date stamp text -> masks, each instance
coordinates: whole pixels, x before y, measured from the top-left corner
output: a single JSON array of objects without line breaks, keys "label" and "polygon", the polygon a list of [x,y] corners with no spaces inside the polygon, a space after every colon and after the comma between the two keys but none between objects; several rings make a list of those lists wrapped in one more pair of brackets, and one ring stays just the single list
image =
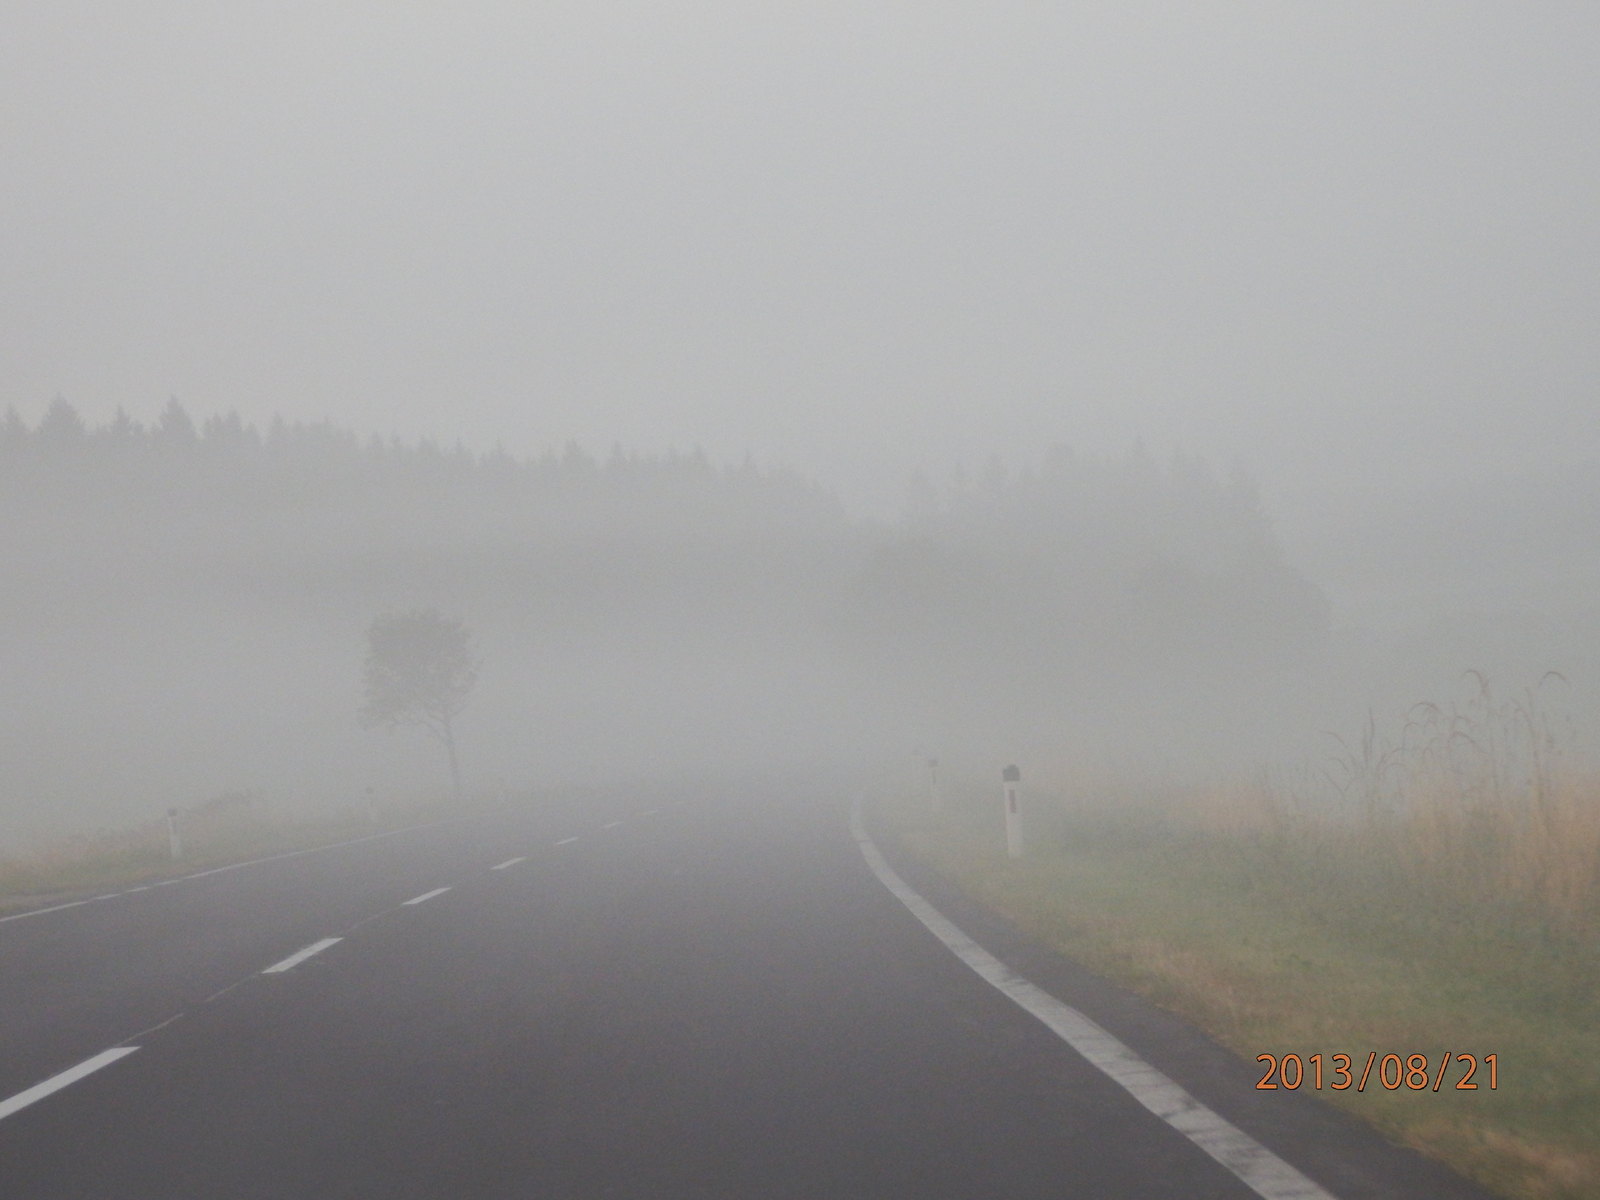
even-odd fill
[{"label": "date stamp text", "polygon": [[1266,1069],[1256,1086],[1257,1090],[1299,1089],[1303,1084],[1320,1091],[1325,1085],[1331,1090],[1342,1091],[1352,1087],[1360,1093],[1373,1080],[1389,1091],[1402,1090],[1439,1092],[1448,1082],[1451,1090],[1474,1091],[1484,1082],[1489,1090],[1497,1089],[1498,1062],[1496,1053],[1481,1056],[1445,1053],[1434,1061],[1420,1053],[1405,1055],[1372,1051],[1360,1067],[1346,1054],[1300,1056],[1293,1053],[1280,1056],[1263,1053],[1256,1058]]}]

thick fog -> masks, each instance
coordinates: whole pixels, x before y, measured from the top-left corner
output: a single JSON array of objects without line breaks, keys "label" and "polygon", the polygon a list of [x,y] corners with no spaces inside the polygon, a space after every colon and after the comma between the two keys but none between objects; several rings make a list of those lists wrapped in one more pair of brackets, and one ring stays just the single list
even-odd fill
[{"label": "thick fog", "polygon": [[556,783],[602,774],[861,761],[888,755],[1108,757],[1218,769],[1306,756],[1322,733],[1447,694],[1474,667],[1513,690],[1560,671],[1560,704],[1585,728],[1600,714],[1600,234],[1597,229],[1600,12],[1566,5],[300,5],[232,9],[155,0],[137,6],[13,5],[0,15],[0,410],[13,409],[0,438],[0,845],[253,788],[293,805],[445,786],[437,749],[420,737],[359,728],[363,636],[377,613],[434,606],[467,622],[484,666],[460,733],[471,787]]}]

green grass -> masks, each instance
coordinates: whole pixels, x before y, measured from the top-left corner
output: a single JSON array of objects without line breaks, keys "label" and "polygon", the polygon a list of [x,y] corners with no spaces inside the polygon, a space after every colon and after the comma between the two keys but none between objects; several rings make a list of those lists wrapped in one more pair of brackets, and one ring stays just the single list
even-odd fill
[{"label": "green grass", "polygon": [[[1044,942],[1189,1019],[1251,1062],[1259,1053],[1349,1054],[1359,1072],[1369,1052],[1427,1055],[1432,1069],[1443,1052],[1498,1055],[1498,1090],[1389,1091],[1370,1079],[1364,1092],[1323,1090],[1321,1096],[1507,1196],[1545,1199],[1600,1196],[1600,947],[1592,925],[1551,909],[1539,891],[1503,886],[1489,847],[1445,861],[1420,860],[1414,822],[1320,823],[1285,820],[1281,811],[1245,820],[1201,820],[1155,806],[1075,806],[1037,793],[1030,795],[1029,854],[1019,862],[1006,858],[998,796],[955,796],[935,818],[920,799],[887,802],[882,816],[905,850]],[[1452,878],[1455,869],[1480,872],[1476,878]]]}]

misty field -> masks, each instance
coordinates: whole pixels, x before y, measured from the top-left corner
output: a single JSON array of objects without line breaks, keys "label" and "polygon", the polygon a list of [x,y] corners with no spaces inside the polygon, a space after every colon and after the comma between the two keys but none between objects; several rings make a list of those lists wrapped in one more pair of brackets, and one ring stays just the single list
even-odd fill
[{"label": "misty field", "polygon": [[[1319,783],[1261,778],[1240,786],[1157,790],[1038,783],[1027,793],[1028,855],[1018,862],[1006,857],[997,787],[950,788],[937,815],[926,797],[908,789],[885,812],[906,849],[1038,938],[1195,1022],[1245,1058],[1323,1055],[1324,1097],[1508,1196],[1539,1198],[1600,1196],[1600,777],[1563,765],[1561,739],[1532,698],[1498,704],[1484,686],[1475,702],[1458,709],[1421,705],[1392,744],[1370,729],[1361,743],[1341,747]],[[1455,1090],[1466,1064],[1454,1062],[1443,1088],[1380,1085],[1383,1055],[1426,1055],[1430,1077],[1443,1053],[1476,1055],[1478,1090]],[[1332,1054],[1348,1054],[1357,1078],[1374,1050],[1380,1063],[1363,1089],[1334,1090]],[[1496,1055],[1493,1091],[1484,1056]]]},{"label": "misty field", "polygon": [[[30,429],[12,410],[0,422],[0,539],[7,622],[0,629],[0,851],[41,844],[99,825],[119,827],[226,792],[250,790],[299,809],[348,805],[365,793],[445,786],[447,761],[424,731],[363,729],[363,650],[379,615],[434,610],[465,624],[481,672],[453,736],[464,786],[564,786],[603,769],[620,778],[679,770],[851,763],[943,728],[980,740],[992,726],[1126,726],[1106,704],[1079,713],[1060,681],[1092,679],[1124,708],[1169,705],[1171,741],[1217,741],[1221,720],[1196,730],[1183,695],[1226,687],[1236,701],[1226,726],[1256,734],[1319,660],[1329,618],[1326,598],[1283,557],[1248,477],[1219,477],[1182,455],[1163,463],[1140,447],[1112,460],[1057,449],[1035,469],[994,472],[889,524],[856,519],[827,491],[786,469],[714,464],[703,454],[593,457],[578,448],[532,460],[367,437],[326,424],[249,427],[232,415],[195,422],[175,400],[149,429],[126,417],[97,428],[61,399]],[[953,669],[969,682],[958,695],[941,686]]]}]

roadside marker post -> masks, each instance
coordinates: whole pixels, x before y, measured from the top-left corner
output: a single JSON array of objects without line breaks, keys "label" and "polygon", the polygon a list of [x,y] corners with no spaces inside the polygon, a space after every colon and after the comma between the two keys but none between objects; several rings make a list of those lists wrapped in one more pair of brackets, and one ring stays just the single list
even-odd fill
[{"label": "roadside marker post", "polygon": [[932,813],[937,814],[942,813],[942,798],[940,790],[938,773],[939,761],[936,757],[930,757],[928,761],[930,800]]},{"label": "roadside marker post", "polygon": [[1021,773],[1016,765],[1005,767],[1002,774],[1007,848],[1009,857],[1014,859],[1022,857],[1024,852],[1022,817],[1020,810],[1018,796]]},{"label": "roadside marker post", "polygon": [[175,807],[170,807],[167,812],[170,857],[175,860],[182,856],[182,840],[179,819],[179,810]]}]

